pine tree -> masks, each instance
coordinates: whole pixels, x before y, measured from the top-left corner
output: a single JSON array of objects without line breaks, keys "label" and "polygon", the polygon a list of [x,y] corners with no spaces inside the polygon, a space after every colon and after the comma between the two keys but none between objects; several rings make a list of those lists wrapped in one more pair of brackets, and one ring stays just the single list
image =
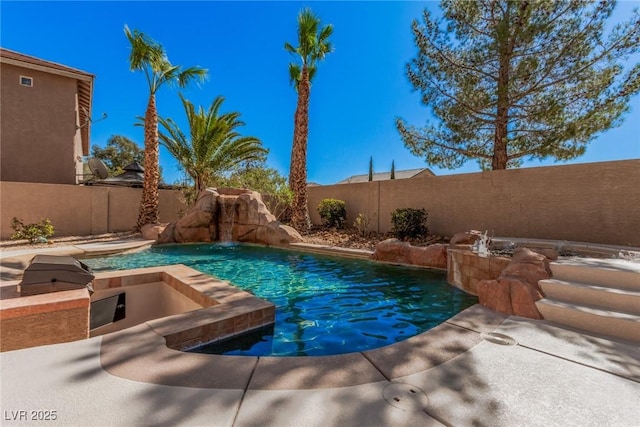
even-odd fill
[{"label": "pine tree", "polygon": [[373,181],[373,162],[372,157],[371,155],[369,165],[368,180],[369,182]]},{"label": "pine tree", "polygon": [[392,164],[391,168],[390,179],[393,180],[395,179],[395,164],[394,160],[392,160]]},{"label": "pine tree", "polygon": [[443,17],[437,20],[425,9],[423,23],[413,22],[412,28],[419,53],[407,66],[408,77],[415,90],[420,91],[423,103],[430,108],[437,121],[419,130],[398,117],[396,124],[407,148],[415,155],[426,158],[427,163],[449,168],[459,167],[468,159],[478,159],[483,169],[502,169],[519,166],[524,158],[569,160],[580,156],[597,133],[620,124],[631,97],[640,91],[640,64],[635,63],[625,71],[624,61],[640,50],[640,12],[635,11],[628,22],[617,26],[605,35],[605,25],[615,6],[615,1],[592,2],[559,0],[539,2],[504,0],[486,1],[447,1],[442,3]]}]

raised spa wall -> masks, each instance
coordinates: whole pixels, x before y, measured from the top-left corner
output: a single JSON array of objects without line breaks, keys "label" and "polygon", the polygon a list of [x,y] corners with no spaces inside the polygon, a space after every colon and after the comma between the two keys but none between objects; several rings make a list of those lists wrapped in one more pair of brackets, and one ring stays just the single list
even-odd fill
[{"label": "raised spa wall", "polygon": [[[0,352],[85,339],[145,323],[166,340],[167,347],[179,350],[214,341],[272,324],[275,318],[275,308],[273,304],[258,298],[227,283],[210,277],[183,265],[176,265],[97,273],[93,282],[94,293],[90,295],[87,289],[73,290],[26,296],[21,296],[17,289],[18,281],[4,281],[0,284],[2,293],[0,312],[2,327],[0,331]],[[121,293],[126,293],[126,315],[124,319],[90,330],[91,303]]]},{"label": "raised spa wall", "polygon": [[478,295],[477,286],[480,281],[485,280],[494,280],[498,278],[501,273],[509,264],[512,259],[498,256],[482,256],[473,252],[468,247],[454,248],[447,249],[447,279],[450,284],[466,292],[474,295]]}]

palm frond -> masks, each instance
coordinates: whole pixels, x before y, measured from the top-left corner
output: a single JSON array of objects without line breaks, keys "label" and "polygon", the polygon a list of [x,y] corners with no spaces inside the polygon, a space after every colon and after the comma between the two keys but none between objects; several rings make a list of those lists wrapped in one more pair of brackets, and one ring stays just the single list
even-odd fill
[{"label": "palm frond", "polygon": [[290,53],[295,54],[297,53],[296,47],[295,49],[290,43],[286,42],[285,41],[284,48],[284,49]]},{"label": "palm frond", "polygon": [[180,71],[178,75],[178,84],[180,87],[184,87],[190,82],[196,80],[199,82],[204,82],[207,77],[207,69],[195,66],[194,67],[190,67]]},{"label": "palm frond", "polygon": [[159,134],[160,141],[176,159],[197,185],[208,184],[214,177],[223,175],[229,172],[242,162],[250,160],[264,160],[267,152],[258,138],[251,136],[242,136],[235,129],[244,125],[239,112],[228,112],[220,115],[220,110],[225,98],[220,96],[215,98],[207,110],[201,106],[196,107],[181,94],[180,95],[190,129],[190,138],[187,138],[171,118],[159,118],[159,123],[164,129]]},{"label": "palm frond", "polygon": [[295,68],[294,64],[289,64],[290,83],[297,89],[297,84],[300,79],[298,70],[305,67],[310,68],[315,67],[315,62],[324,59],[325,56],[333,51],[333,47],[328,39],[333,33],[333,26],[330,24],[323,26],[319,31],[320,19],[308,8],[303,8],[298,15],[298,46],[296,47],[287,42],[285,44],[285,50],[300,57],[301,66]]},{"label": "palm frond", "polygon": [[290,84],[293,85],[296,90],[297,90],[298,84],[300,80],[301,74],[301,69],[299,65],[298,64],[290,63],[289,66],[289,72]]}]

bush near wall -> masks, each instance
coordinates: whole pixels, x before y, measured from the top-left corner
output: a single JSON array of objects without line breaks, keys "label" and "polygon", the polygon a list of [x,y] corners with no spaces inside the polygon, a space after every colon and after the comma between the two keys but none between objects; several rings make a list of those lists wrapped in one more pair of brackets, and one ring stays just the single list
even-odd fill
[{"label": "bush near wall", "polygon": [[331,199],[323,199],[318,206],[318,211],[324,225],[328,227],[342,227],[346,218],[346,204],[343,200]]},{"label": "bush near wall", "polygon": [[426,235],[428,231],[427,224],[428,212],[423,208],[418,209],[412,208],[401,208],[393,211],[391,218],[393,228],[391,229],[398,239],[403,240],[406,238],[414,238]]}]

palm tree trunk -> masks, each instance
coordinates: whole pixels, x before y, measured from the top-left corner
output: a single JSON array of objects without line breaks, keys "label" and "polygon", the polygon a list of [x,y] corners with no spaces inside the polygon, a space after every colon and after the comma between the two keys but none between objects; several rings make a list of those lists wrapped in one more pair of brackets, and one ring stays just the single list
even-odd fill
[{"label": "palm tree trunk", "polygon": [[147,224],[157,224],[159,216],[159,194],[158,190],[159,178],[159,155],[158,132],[158,123],[155,96],[152,92],[149,99],[144,121],[145,142],[144,163],[144,179],[142,197],[139,214],[136,227],[136,231],[140,231],[143,226]]},{"label": "palm tree trunk", "polygon": [[298,230],[306,230],[310,228],[310,221],[307,203],[307,150],[308,128],[308,111],[310,92],[310,85],[308,71],[304,65],[301,72],[300,82],[298,84],[298,98],[296,110],[294,118],[294,133],[290,171],[289,185],[294,195],[292,210],[291,222],[292,226]]}]

